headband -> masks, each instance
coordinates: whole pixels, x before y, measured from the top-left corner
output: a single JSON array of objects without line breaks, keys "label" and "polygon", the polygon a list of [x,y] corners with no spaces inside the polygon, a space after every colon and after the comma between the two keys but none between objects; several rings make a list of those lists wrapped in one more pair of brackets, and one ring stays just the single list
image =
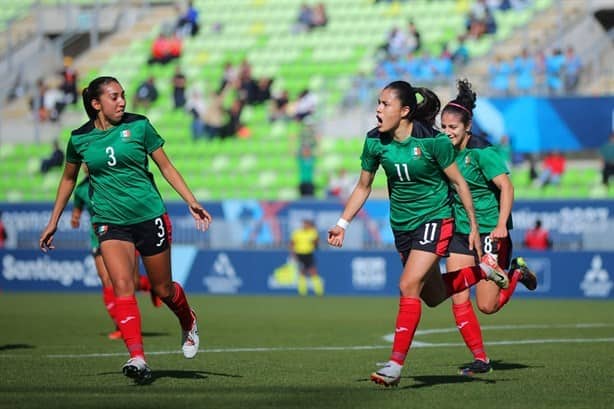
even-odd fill
[{"label": "headband", "polygon": [[446,105],[449,106],[453,106],[459,108],[468,113],[471,118],[472,116],[472,112],[465,107],[460,104],[454,102],[450,102]]}]

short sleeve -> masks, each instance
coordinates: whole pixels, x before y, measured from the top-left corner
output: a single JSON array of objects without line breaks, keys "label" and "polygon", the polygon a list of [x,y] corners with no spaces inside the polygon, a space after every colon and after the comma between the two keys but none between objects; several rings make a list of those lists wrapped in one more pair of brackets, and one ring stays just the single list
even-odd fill
[{"label": "short sleeve", "polygon": [[165,141],[158,133],[152,125],[149,120],[145,120],[144,141],[144,145],[147,152],[149,154],[156,150],[160,147],[164,145]]},{"label": "short sleeve", "polygon": [[66,162],[77,164],[80,164],[83,160],[83,159],[82,155],[78,153],[75,147],[73,142],[73,138],[71,137],[68,142],[66,150]]},{"label": "short sleeve", "polygon": [[374,138],[366,137],[361,156],[361,168],[366,171],[371,173],[375,173],[380,165],[380,161],[378,156],[374,150],[372,141]]},{"label": "short sleeve", "polygon": [[478,154],[478,162],[481,169],[484,175],[488,180],[492,180],[496,177],[500,175],[510,173],[504,160],[498,152],[494,147],[486,147],[486,148],[475,150]]},{"label": "short sleeve", "polygon": [[441,168],[441,169],[445,169],[455,162],[456,152],[453,145],[448,137],[441,134],[433,138],[432,151],[433,156]]}]

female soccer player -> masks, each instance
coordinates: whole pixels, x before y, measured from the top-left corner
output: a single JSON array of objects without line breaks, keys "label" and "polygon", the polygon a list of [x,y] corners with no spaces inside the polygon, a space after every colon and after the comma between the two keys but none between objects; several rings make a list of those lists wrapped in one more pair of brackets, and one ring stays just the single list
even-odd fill
[{"label": "female soccer player", "polygon": [[72,132],[67,148],[66,161],[49,222],[40,237],[40,247],[43,252],[54,248],[53,241],[59,219],[75,186],[81,163],[85,162],[89,170],[91,187],[90,195],[93,213],[92,220],[99,240],[103,260],[108,270],[116,297],[116,315],[130,358],[122,368],[124,375],[139,380],[151,378],[151,371],[146,362],[141,333],[141,318],[135,296],[133,271],[136,260],[135,248],[140,254],[154,291],[178,318],[182,329],[182,348],[185,358],[193,358],[198,351],[199,342],[196,315],[189,305],[182,287],[172,280],[170,257],[170,237],[169,220],[164,204],[148,169],[148,155],[152,158],[164,177],[188,205],[198,230],[207,231],[212,217],[197,201],[182,177],[172,164],[163,148],[164,141],[145,116],[125,112],[126,101],[124,90],[116,78],[106,76],[95,78],[83,92],[84,108],[90,120]]},{"label": "female soccer player", "polygon": [[[506,270],[509,266],[513,246],[508,232],[512,227],[511,211],[514,197],[514,189],[504,161],[492,145],[470,133],[476,96],[467,80],[460,80],[458,84],[458,96],[443,108],[441,116],[442,131],[447,135],[457,151],[456,163],[461,173],[469,185],[480,230],[480,247],[485,254],[492,254],[491,259],[497,261],[499,266]],[[480,326],[472,306],[469,289],[452,295],[454,314],[457,326],[466,344],[474,356],[474,362],[459,371],[464,375],[489,372],[493,369],[484,349]],[[530,290],[535,290],[537,283],[535,275],[530,271],[522,258],[515,258],[511,263],[508,288],[502,289],[490,281],[480,281],[476,287],[476,300],[478,307],[482,312],[490,314],[500,310],[511,297],[519,280]],[[449,271],[476,265],[476,251],[470,248],[470,222],[459,194],[454,194],[455,232],[449,247],[450,255],[447,260],[446,267]]]},{"label": "female soccer player", "polygon": [[[420,138],[418,134],[429,130],[431,121],[440,107],[438,103],[433,104],[427,101],[435,95],[430,92],[420,92],[405,81],[395,81],[386,86],[380,93],[376,114],[378,126],[367,134],[361,157],[361,173],[358,182],[346,204],[339,221],[328,231],[328,243],[333,246],[342,247],[346,228],[365,203],[370,194],[375,173],[381,164],[387,176],[390,201],[390,222],[395,238],[395,244],[404,265],[399,284],[400,300],[391,358],[383,368],[371,374],[371,381],[387,386],[397,385],[400,380],[401,371],[421,315],[421,294],[428,277],[431,295],[429,305],[434,305],[452,294],[467,288],[486,277],[480,268],[471,268],[441,275],[435,267],[441,256],[447,255],[447,249],[454,230],[448,180],[457,191],[465,207],[471,226],[470,247],[479,245],[478,226],[474,216],[473,206],[469,189],[454,160],[455,152],[450,140],[443,135]],[[426,101],[418,106],[416,96],[417,90]],[[489,270],[488,275],[496,278],[499,273]],[[432,301],[437,292],[439,297],[438,302]],[[507,277],[500,277],[503,287]]]},{"label": "female soccer player", "polygon": [[[117,339],[121,339],[121,332],[115,318],[115,296],[110,278],[107,270],[103,262],[98,239],[92,226],[90,229],[90,235],[91,251],[95,264],[98,275],[101,281],[102,287],[103,301],[106,309],[115,326],[115,330],[108,334],[108,338],[113,340]],[[80,225],[80,221],[83,210],[89,210],[91,204],[89,196],[89,176],[87,166],[83,165],[82,168],[86,175],[76,187],[74,191],[73,207],[71,217],[71,226],[77,229]],[[138,264],[135,264],[133,277],[135,284],[135,288],[142,291],[149,291],[151,296],[152,302],[155,307],[161,306],[162,302],[151,290],[151,284],[147,276],[139,274]]]}]

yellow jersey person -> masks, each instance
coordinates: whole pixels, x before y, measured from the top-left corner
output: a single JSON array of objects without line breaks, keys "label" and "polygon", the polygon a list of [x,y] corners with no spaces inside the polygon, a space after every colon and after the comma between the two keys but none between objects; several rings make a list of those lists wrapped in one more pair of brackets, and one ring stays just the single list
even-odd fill
[{"label": "yellow jersey person", "polygon": [[299,268],[299,273],[297,287],[299,295],[307,295],[309,286],[308,283],[308,277],[311,282],[311,286],[315,295],[323,295],[324,291],[324,287],[321,279],[318,274],[316,266],[314,253],[318,246],[318,232],[312,220],[304,219],[301,227],[293,231],[291,237],[290,248],[293,258],[297,261]]}]

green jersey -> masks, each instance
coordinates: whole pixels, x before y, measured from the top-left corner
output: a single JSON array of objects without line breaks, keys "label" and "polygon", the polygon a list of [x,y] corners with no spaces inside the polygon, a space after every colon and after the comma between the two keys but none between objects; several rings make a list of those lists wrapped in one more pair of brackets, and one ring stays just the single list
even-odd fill
[{"label": "green jersey", "polygon": [[96,129],[92,120],[72,132],[67,148],[66,157],[67,162],[78,163],[85,162],[89,170],[91,188],[89,193],[90,201],[90,211],[93,223],[106,223],[124,225],[136,224],[159,216],[166,212],[165,207],[148,167],[148,156],[163,145],[164,141],[153,127],[147,118],[138,114],[125,113],[120,123],[107,130]]},{"label": "green jersey", "polygon": [[[73,207],[83,210],[87,210],[90,214],[90,218],[93,216],[90,208],[89,187],[90,189],[89,176],[87,176],[77,185],[74,191],[73,196]],[[99,242],[94,230],[93,226],[90,226],[90,237],[91,247],[94,249],[99,246]]]},{"label": "green jersey", "polygon": [[[489,146],[480,148],[467,148],[457,153],[456,162],[470,189],[480,233],[489,233],[496,227],[499,217],[499,204],[500,190],[491,182],[496,176],[509,173],[506,164],[494,146]],[[464,234],[470,234],[470,225],[467,214],[458,194],[454,192],[455,231]],[[507,223],[508,229],[512,228],[511,216]]]},{"label": "green jersey", "polygon": [[450,201],[448,180],[443,170],[454,163],[455,151],[449,138],[438,135],[431,137],[419,138],[412,136],[401,142],[397,142],[390,136],[374,130],[367,134],[361,157],[361,165],[363,170],[374,174],[381,164],[386,174],[390,201],[390,221],[392,229],[396,231],[412,231],[428,221],[437,219],[448,218],[452,216],[452,210]]}]

